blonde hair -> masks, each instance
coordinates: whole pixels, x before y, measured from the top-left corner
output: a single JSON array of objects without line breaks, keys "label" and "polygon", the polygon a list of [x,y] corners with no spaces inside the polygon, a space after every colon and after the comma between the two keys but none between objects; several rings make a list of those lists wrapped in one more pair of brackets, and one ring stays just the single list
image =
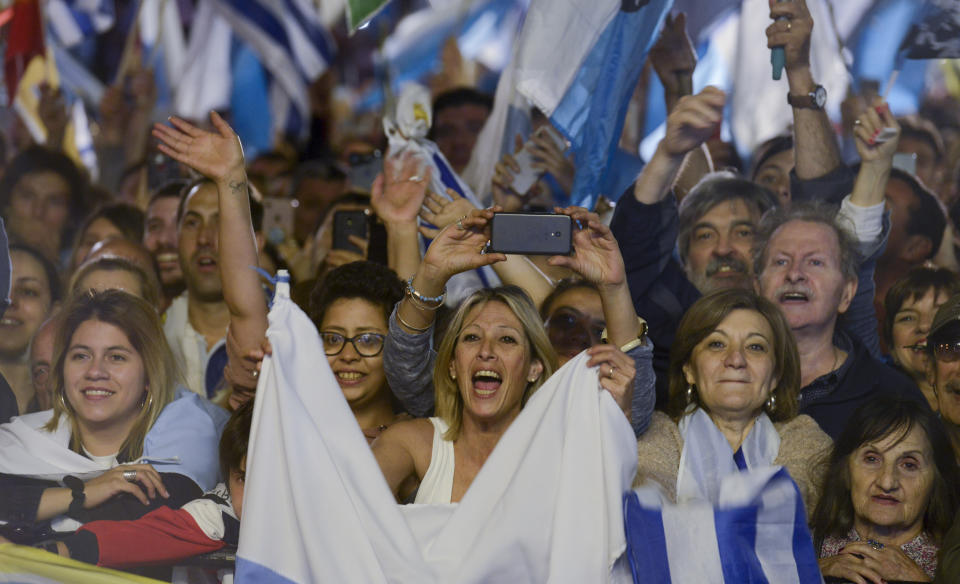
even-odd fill
[{"label": "blonde hair", "polygon": [[557,355],[551,344],[532,300],[523,290],[515,286],[505,286],[495,288],[479,290],[463,301],[450,320],[447,331],[439,346],[433,377],[435,392],[435,413],[447,423],[449,427],[443,438],[456,441],[462,428],[464,402],[457,385],[449,374],[449,367],[454,355],[458,339],[468,313],[473,309],[489,302],[499,302],[507,306],[519,320],[526,338],[526,345],[530,360],[539,360],[544,369],[537,379],[527,385],[520,405],[524,405],[529,398],[558,367]]},{"label": "blonde hair", "polygon": [[54,346],[53,391],[53,417],[43,428],[52,432],[58,428],[61,417],[66,418],[71,428],[70,449],[80,453],[82,448],[80,430],[75,413],[67,398],[64,371],[67,350],[76,331],[83,323],[92,320],[108,323],[122,330],[143,361],[146,383],[143,405],[129,434],[122,444],[117,457],[122,462],[134,460],[142,456],[145,438],[162,411],[174,398],[176,384],[180,378],[175,359],[167,343],[156,310],[143,299],[123,291],[110,289],[99,292],[93,291],[73,296],[63,311]]}]

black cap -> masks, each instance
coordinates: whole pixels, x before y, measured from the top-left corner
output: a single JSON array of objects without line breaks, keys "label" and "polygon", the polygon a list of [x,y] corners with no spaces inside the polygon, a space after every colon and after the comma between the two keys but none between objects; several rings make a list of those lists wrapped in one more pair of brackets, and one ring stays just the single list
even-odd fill
[{"label": "black cap", "polygon": [[939,308],[934,318],[928,337],[931,341],[937,342],[941,342],[953,340],[960,340],[960,294],[956,294]]}]

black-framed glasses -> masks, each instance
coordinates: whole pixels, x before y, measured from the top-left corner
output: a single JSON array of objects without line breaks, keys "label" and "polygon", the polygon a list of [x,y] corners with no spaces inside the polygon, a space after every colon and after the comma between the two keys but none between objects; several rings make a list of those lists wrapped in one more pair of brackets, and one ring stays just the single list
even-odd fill
[{"label": "black-framed glasses", "polygon": [[348,341],[352,344],[355,350],[360,356],[367,357],[375,357],[383,351],[385,335],[377,333],[362,333],[349,338],[339,333],[331,332],[321,332],[320,334],[326,356],[334,356],[340,354]]},{"label": "black-framed glasses", "polygon": [[937,343],[934,346],[933,351],[935,356],[938,361],[949,362],[954,362],[960,360],[960,341],[953,342]]}]

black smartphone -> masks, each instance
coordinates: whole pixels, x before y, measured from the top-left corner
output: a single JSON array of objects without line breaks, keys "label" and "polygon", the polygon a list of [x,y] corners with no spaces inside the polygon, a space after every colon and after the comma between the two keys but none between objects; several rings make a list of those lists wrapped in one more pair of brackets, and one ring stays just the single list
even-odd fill
[{"label": "black smartphone", "polygon": [[569,255],[572,251],[572,233],[573,225],[570,217],[562,214],[544,213],[494,213],[491,223],[490,251],[498,253],[533,255]]},{"label": "black smartphone", "polygon": [[362,253],[361,249],[348,240],[350,235],[354,235],[363,239],[368,239],[368,228],[369,218],[366,212],[362,210],[352,210],[350,211],[342,210],[335,212],[333,226],[333,249],[340,249],[352,251],[356,253]]}]

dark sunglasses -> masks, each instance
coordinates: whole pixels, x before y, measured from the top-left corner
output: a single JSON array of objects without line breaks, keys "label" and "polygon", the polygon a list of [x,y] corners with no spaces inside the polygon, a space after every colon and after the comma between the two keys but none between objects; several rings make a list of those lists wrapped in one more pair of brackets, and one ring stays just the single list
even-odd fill
[{"label": "dark sunglasses", "polygon": [[949,362],[954,362],[960,360],[960,341],[954,341],[956,342],[936,343],[933,348],[933,353],[938,361]]},{"label": "dark sunglasses", "polygon": [[605,327],[605,322],[592,319],[588,316],[575,309],[565,307],[559,309],[550,316],[544,324],[550,341],[557,352],[561,354],[575,354],[600,342],[602,333]]}]

